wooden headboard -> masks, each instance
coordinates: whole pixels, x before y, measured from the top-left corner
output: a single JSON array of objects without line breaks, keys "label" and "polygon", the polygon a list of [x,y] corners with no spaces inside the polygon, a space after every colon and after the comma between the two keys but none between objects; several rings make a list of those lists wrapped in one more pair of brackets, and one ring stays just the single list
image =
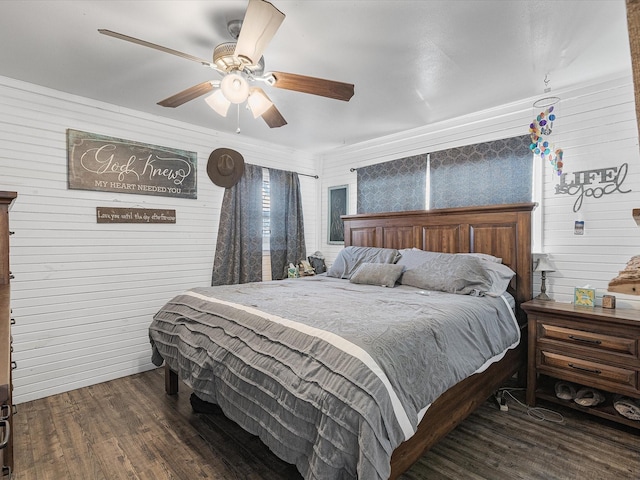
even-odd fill
[{"label": "wooden headboard", "polygon": [[450,253],[486,253],[502,258],[504,263],[517,273],[509,290],[516,299],[520,318],[524,318],[519,308],[520,304],[532,298],[531,214],[537,203],[532,203],[442,209],[423,211],[412,211],[341,216],[344,222],[345,246],[370,246],[399,249],[416,247],[423,250]]}]

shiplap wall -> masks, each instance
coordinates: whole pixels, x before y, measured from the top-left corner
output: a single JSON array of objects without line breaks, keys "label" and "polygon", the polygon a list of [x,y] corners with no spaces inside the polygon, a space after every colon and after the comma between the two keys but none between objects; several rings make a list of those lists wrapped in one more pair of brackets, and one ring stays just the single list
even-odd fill
[{"label": "shiplap wall", "polygon": [[[158,118],[0,77],[0,190],[16,190],[20,195],[10,215],[12,238],[12,304],[18,324],[14,327],[15,398],[18,403],[152,368],[147,330],[151,316],[170,296],[189,287],[209,284],[223,190],[210,182],[206,174],[206,161],[211,150],[223,146],[241,151],[246,162],[321,176],[319,180],[301,176],[308,254],[320,249],[330,263],[342,246],[327,244],[327,187],[349,184],[349,214],[356,211],[356,174],[349,169],[427,152],[525,134],[535,113],[532,98],[399,134],[333,150],[315,158],[303,153]],[[622,187],[632,192],[586,199],[578,215],[571,210],[576,198],[554,194],[556,180],[548,164],[538,163],[535,250],[549,253],[558,270],[549,275],[548,292],[560,301],[571,301],[574,286],[592,285],[601,296],[607,284],[640,248],[640,229],[631,218],[631,209],[640,206],[640,164],[631,75],[554,93],[562,98],[553,141],[565,150],[565,172],[629,164],[629,173]],[[66,128],[75,129],[198,152],[198,200],[71,190],[67,190],[66,163]],[[97,206],[177,209],[176,225],[97,224],[94,217]],[[640,297],[618,295],[618,306],[640,308]],[[576,219],[585,221],[586,234],[579,237],[572,234]],[[534,276],[534,290],[539,290],[539,277]]]},{"label": "shiplap wall", "polygon": [[[559,301],[572,302],[574,287],[588,285],[596,289],[597,298],[605,293],[608,282],[622,270],[631,257],[640,253],[640,228],[632,218],[632,208],[640,208],[640,160],[632,78],[630,71],[628,76],[607,79],[600,83],[551,92],[562,99],[557,107],[558,119],[555,123],[552,141],[564,150],[565,173],[629,164],[629,172],[621,188],[632,192],[624,194],[616,193],[598,198],[586,197],[578,213],[572,212],[576,196],[554,194],[558,180],[549,163],[536,159],[534,195],[539,206],[534,213],[534,252],[548,253],[557,271],[548,275],[547,292]],[[350,200],[348,210],[350,214],[356,213],[356,174],[349,169],[432,151],[527,134],[531,122],[540,110],[533,107],[533,102],[544,95],[510,104],[400,134],[337,149],[323,154],[320,160],[322,167],[322,234],[328,265],[335,258],[341,246],[326,244],[327,214],[327,188],[334,185],[349,185]],[[618,307],[640,308],[640,297],[616,294]],[[586,228],[583,236],[574,235],[574,220],[584,220]],[[534,277],[534,295],[539,292],[540,280],[538,273]]]},{"label": "shiplap wall", "polygon": [[[248,141],[240,135],[228,135],[65,94],[0,76],[0,190],[17,191],[19,196],[10,213],[10,228],[16,233],[11,237],[12,307],[17,323],[13,328],[14,358],[18,366],[14,373],[14,402],[19,403],[138,372],[151,368],[148,326],[154,313],[172,296],[190,287],[210,285],[211,274],[223,189],[214,185],[205,173],[208,156],[214,148],[227,147],[239,151],[247,163],[317,175],[317,163],[307,154],[274,145]],[[198,200],[156,196],[73,190],[67,188],[66,132],[68,128],[196,152],[198,157]],[[97,206],[176,209],[177,224],[96,224]],[[307,249],[310,253],[317,250],[319,180],[301,175]]]}]

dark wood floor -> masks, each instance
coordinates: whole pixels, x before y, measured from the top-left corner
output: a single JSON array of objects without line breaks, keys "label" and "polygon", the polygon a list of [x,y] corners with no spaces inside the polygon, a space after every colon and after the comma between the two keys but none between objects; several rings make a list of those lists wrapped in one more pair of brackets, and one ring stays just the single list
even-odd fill
[{"label": "dark wood floor", "polygon": [[[36,480],[199,479],[278,480],[301,479],[295,468],[276,459],[258,439],[245,433],[222,415],[192,414],[189,389],[181,384],[181,393],[176,397],[165,396],[163,371],[159,369],[19,405],[14,428],[16,457],[15,480]],[[545,479],[580,480],[640,479],[640,432],[632,429],[625,430],[570,410],[562,410],[565,417],[562,425],[530,419],[523,407],[510,400],[508,412],[501,412],[490,400],[428,453],[403,476],[403,480],[434,479],[475,479],[482,480]]]}]

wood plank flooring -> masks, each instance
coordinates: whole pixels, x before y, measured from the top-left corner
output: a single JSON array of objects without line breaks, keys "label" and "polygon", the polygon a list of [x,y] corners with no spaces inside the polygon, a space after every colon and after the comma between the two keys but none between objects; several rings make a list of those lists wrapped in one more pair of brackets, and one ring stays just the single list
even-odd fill
[{"label": "wood plank flooring", "polygon": [[[161,480],[170,479],[297,480],[301,478],[294,467],[279,460],[256,438],[246,433],[221,414],[193,414],[189,399],[191,391],[182,383],[179,396],[167,396],[164,392],[163,370],[159,369],[19,405],[14,426],[15,454],[15,480],[102,480],[135,479]],[[402,480],[491,480],[538,479],[581,480],[640,479],[640,431],[615,426],[571,410],[549,405],[564,415],[563,423],[540,422],[529,417],[524,408],[509,400],[509,412],[500,412],[491,400],[487,402],[402,476]]]}]

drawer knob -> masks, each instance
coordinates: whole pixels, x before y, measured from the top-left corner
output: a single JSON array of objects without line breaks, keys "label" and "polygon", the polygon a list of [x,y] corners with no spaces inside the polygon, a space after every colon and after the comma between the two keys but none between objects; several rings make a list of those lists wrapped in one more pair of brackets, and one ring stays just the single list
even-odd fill
[{"label": "drawer knob", "polygon": [[602,374],[601,370],[588,368],[589,367],[585,367],[571,363],[569,363],[568,366],[574,369],[598,375]]},{"label": "drawer knob", "polygon": [[580,337],[573,335],[569,335],[569,338],[573,340],[585,343],[599,345],[603,342],[601,340],[585,338]]}]

